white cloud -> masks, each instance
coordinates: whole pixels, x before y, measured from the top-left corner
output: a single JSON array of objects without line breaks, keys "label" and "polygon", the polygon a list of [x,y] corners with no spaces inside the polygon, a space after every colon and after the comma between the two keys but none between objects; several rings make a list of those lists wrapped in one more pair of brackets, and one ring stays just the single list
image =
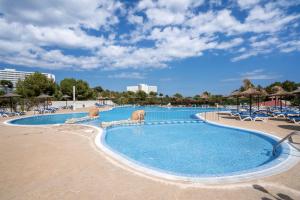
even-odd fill
[{"label": "white cloud", "polygon": [[[50,68],[73,68],[84,69],[99,68],[109,70],[131,68],[135,69],[142,68],[162,68],[167,67],[169,62],[192,57],[202,56],[204,52],[218,50],[219,54],[226,51],[232,55],[232,61],[237,61],[251,57],[277,51],[286,53],[294,51],[300,51],[297,28],[297,21],[300,15],[296,13],[292,14],[287,12],[289,6],[299,5],[294,3],[284,4],[285,0],[281,0],[269,3],[264,1],[262,3],[254,0],[238,1],[238,5],[242,8],[246,15],[245,19],[236,16],[232,9],[237,3],[224,7],[220,1],[212,2],[208,5],[202,0],[142,0],[132,7],[126,7],[125,3],[121,3],[117,0],[110,1],[102,0],[87,0],[79,1],[55,0],[47,2],[32,1],[28,0],[20,1],[14,1],[2,0],[0,4],[0,52],[0,58],[4,63]],[[207,6],[207,11],[201,11],[202,6]]]},{"label": "white cloud", "polygon": [[153,25],[164,25],[175,24],[179,24],[184,22],[185,18],[184,14],[180,13],[176,13],[172,12],[169,10],[165,9],[151,8],[146,11],[146,15]]},{"label": "white cloud", "polygon": [[143,24],[144,19],[143,18],[142,16],[135,15],[131,13],[128,15],[128,21],[133,24]]},{"label": "white cloud", "polygon": [[250,8],[255,5],[259,3],[261,1],[259,0],[237,0],[237,2],[241,9],[246,9]]},{"label": "white cloud", "polygon": [[122,73],[110,75],[108,76],[109,78],[124,79],[144,79],[146,78],[145,74],[142,74],[138,72],[122,72]]},{"label": "white cloud", "polygon": [[217,46],[217,49],[228,49],[239,45],[243,43],[244,40],[241,38],[236,38],[232,40],[231,41],[219,43]]},{"label": "white cloud", "polygon": [[104,26],[118,22],[118,20],[114,14],[117,9],[121,9],[122,6],[121,3],[115,1],[97,0],[84,0],[80,1],[74,0],[67,0],[63,1],[57,0],[53,0],[45,2],[43,1],[34,1],[28,0],[16,1],[4,0],[0,2],[0,12],[4,14],[5,18],[10,22],[19,22],[23,24],[31,24],[37,26],[51,26],[76,27],[81,24],[88,28],[93,28],[97,29]]},{"label": "white cloud", "polygon": [[265,71],[264,69],[255,69],[255,70],[239,74],[238,77],[225,79],[224,78],[223,82],[240,81],[245,79],[254,80],[271,80],[279,78],[280,76],[278,75],[266,72]]}]

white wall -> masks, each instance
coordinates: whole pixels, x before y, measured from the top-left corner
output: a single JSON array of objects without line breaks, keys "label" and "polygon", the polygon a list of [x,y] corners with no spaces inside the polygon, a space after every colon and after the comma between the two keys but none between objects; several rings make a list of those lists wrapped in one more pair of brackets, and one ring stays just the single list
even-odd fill
[{"label": "white wall", "polygon": [[[90,100],[86,101],[76,101],[76,108],[83,108],[84,106],[86,107],[90,107],[95,106],[95,103],[99,103],[99,101],[97,100]],[[67,101],[52,101],[52,106],[55,107],[61,107],[66,105],[66,102]],[[105,100],[105,104],[109,105],[113,105],[114,103],[110,100]],[[73,105],[73,101],[69,100],[67,103],[68,103],[68,106]]]}]

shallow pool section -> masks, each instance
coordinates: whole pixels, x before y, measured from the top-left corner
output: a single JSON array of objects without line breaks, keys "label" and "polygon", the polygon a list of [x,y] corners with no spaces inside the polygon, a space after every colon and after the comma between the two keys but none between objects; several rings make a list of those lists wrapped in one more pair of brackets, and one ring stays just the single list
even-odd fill
[{"label": "shallow pool section", "polygon": [[237,129],[223,127],[199,122],[200,123],[178,124],[148,125],[135,126],[115,127],[107,129],[102,137],[102,143],[112,151],[120,155],[124,158],[136,164],[161,172],[173,175],[188,177],[212,177],[217,176],[232,175],[255,171],[269,167],[282,161],[282,147],[278,148],[278,157],[272,157],[272,147],[276,140],[268,136],[253,132],[244,131]]},{"label": "shallow pool section", "polygon": [[[98,127],[101,122],[106,122],[120,120],[124,120],[129,119],[132,113],[136,110],[141,110],[141,109],[146,111],[146,115],[145,120],[148,121],[152,121],[185,120],[199,120],[195,116],[196,113],[208,112],[217,110],[214,108],[203,108],[191,107],[171,108],[167,108],[156,106],[129,106],[125,107],[116,107],[110,110],[100,112],[100,117],[94,120],[82,122],[81,124],[92,125]],[[67,119],[74,118],[78,118],[82,117],[87,116],[87,113],[69,113],[67,114],[52,114],[38,115],[30,117],[25,117],[9,121],[9,123],[17,125],[43,125],[60,124],[64,124]]]},{"label": "shallow pool section", "polygon": [[70,113],[66,114],[53,114],[39,115],[28,117],[20,118],[13,120],[9,121],[9,123],[17,125],[46,125],[61,124],[65,123],[66,120],[72,118],[77,118],[84,117],[88,115],[87,113]]}]

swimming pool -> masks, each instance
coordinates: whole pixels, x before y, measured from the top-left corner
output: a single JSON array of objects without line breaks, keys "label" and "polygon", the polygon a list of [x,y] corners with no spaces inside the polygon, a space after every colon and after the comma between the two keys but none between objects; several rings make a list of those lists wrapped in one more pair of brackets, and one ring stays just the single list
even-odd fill
[{"label": "swimming pool", "polygon": [[63,124],[67,119],[74,118],[78,118],[82,117],[87,116],[87,113],[83,112],[81,113],[77,113],[59,114],[53,114],[39,115],[27,117],[18,118],[13,120],[10,120],[9,123],[15,125],[44,125]]},{"label": "swimming pool", "polygon": [[[176,120],[180,120],[195,119],[195,113],[207,112],[217,110],[213,108],[194,108],[190,107],[182,108],[168,108],[152,106],[144,106],[146,107],[139,106],[131,107],[127,107],[117,107],[111,110],[105,111],[100,112],[100,118],[92,121],[87,121],[81,124],[86,124],[90,125],[99,126],[100,122],[105,122],[109,121],[122,120],[130,118],[132,112],[136,110],[142,109],[146,111],[146,116],[145,121],[155,121]],[[42,125],[63,124],[67,119],[74,118],[78,118],[83,117],[89,115],[85,112],[81,113],[56,114],[39,115],[28,117],[20,118],[12,120],[8,122],[15,125]]]},{"label": "swimming pool", "polygon": [[286,158],[286,155],[282,154],[282,146],[278,150],[279,154],[275,157],[272,156],[272,148],[276,141],[275,139],[268,136],[253,132],[229,128],[199,122],[197,123],[183,123],[129,126],[108,128],[102,138],[102,143],[108,148],[116,153],[120,154],[123,158],[141,166],[167,174],[184,177],[204,177],[227,176],[261,170],[276,164]]},{"label": "swimming pool", "polygon": [[[272,147],[279,139],[267,134],[205,123],[196,116],[197,113],[213,111],[217,109],[209,108],[172,108],[152,107],[118,107],[108,111],[100,112],[100,119],[84,122],[81,124],[99,127],[100,122],[120,120],[128,119],[133,111],[140,109],[146,110],[145,124],[141,125],[112,127],[105,130],[96,137],[95,141],[98,147],[123,162],[136,168],[140,168],[143,172],[154,174],[158,173],[161,176],[166,177],[170,176],[186,180],[185,178],[221,177],[236,176],[255,173],[259,174],[263,171],[275,168],[283,163],[288,159],[289,149],[287,144],[280,145],[277,156],[272,156]],[[71,118],[84,117],[88,113],[72,113],[68,114],[62,114],[42,115],[17,119],[7,122],[16,125],[40,125],[63,124],[67,119]]]}]

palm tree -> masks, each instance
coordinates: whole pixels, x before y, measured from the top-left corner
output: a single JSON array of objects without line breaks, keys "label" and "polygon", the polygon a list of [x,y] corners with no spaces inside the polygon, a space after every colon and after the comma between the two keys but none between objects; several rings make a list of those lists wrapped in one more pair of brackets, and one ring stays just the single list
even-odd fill
[{"label": "palm tree", "polygon": [[179,93],[177,93],[172,96],[177,99],[182,99],[184,97]]},{"label": "palm tree", "polygon": [[240,89],[240,91],[244,91],[250,88],[253,88],[254,86],[254,84],[248,79],[244,79],[243,81],[243,85]]}]

